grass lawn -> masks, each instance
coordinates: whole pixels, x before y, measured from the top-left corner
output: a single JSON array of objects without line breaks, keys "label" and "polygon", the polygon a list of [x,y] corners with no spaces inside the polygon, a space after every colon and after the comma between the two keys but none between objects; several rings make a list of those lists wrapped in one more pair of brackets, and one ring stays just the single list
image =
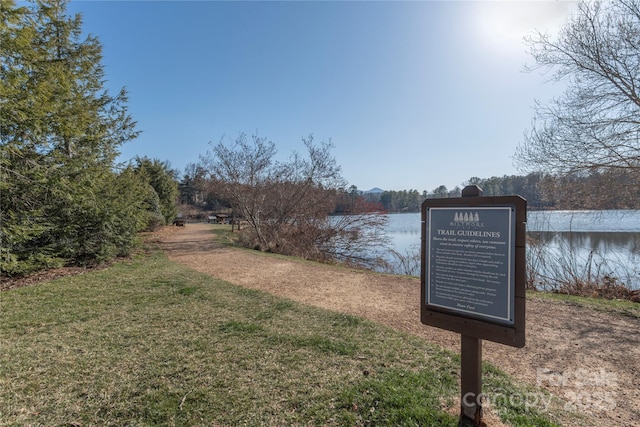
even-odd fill
[{"label": "grass lawn", "polygon": [[[280,425],[388,425],[455,426],[458,418],[445,411],[458,393],[459,356],[434,347],[425,341],[352,316],[314,308],[216,280],[169,261],[157,252],[103,270],[0,293],[0,425],[53,425],[76,426],[103,425]],[[554,425],[548,417],[520,404],[510,405],[504,400],[495,408],[503,419],[515,425],[543,426]],[[520,386],[493,366],[485,366],[484,391],[513,395],[533,392]]]}]

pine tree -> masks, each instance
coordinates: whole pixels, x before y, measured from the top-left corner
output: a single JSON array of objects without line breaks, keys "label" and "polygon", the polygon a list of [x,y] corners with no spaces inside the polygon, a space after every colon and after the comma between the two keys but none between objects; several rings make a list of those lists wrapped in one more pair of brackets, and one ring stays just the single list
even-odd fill
[{"label": "pine tree", "polygon": [[[120,228],[108,222],[120,222],[123,194],[114,194],[108,187],[119,179],[112,170],[121,145],[137,136],[135,125],[127,110],[127,97],[124,89],[113,97],[104,87],[105,76],[102,62],[101,43],[94,37],[81,38],[82,21],[80,16],[66,16],[66,0],[37,1],[28,7],[16,7],[15,2],[3,0],[0,4],[0,203],[2,213],[0,220],[0,270],[5,274],[17,274],[66,262],[90,262],[119,254],[131,244],[115,234]],[[134,186],[144,186],[139,180],[122,180]],[[138,188],[132,188],[129,193],[139,195]],[[134,224],[139,220],[132,217],[127,220]]]},{"label": "pine tree", "polygon": [[[135,170],[140,174],[142,179],[146,181],[157,195],[158,203],[158,212],[162,217],[162,224],[170,224],[175,218],[177,214],[177,207],[176,203],[179,195],[178,184],[175,171],[171,170],[170,165],[166,162],[162,162],[156,159],[150,159],[146,157],[137,157],[135,163],[136,163]],[[154,228],[152,224],[149,224],[149,228]],[[152,209],[150,213],[155,213]]]}]

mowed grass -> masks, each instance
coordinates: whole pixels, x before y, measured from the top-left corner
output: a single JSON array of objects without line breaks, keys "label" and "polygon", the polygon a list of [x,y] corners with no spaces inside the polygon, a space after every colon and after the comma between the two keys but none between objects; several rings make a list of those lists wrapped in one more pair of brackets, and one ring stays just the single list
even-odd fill
[{"label": "mowed grass", "polygon": [[[175,264],[156,252],[100,271],[0,293],[0,425],[92,426],[250,425],[387,425],[456,426],[458,417],[445,409],[452,406],[458,392],[459,357],[428,344],[424,341],[356,317],[310,307],[217,280]],[[503,418],[516,425],[545,426],[554,424],[531,408],[505,404],[496,408]],[[517,394],[530,392],[493,367],[486,367],[484,391]]]}]

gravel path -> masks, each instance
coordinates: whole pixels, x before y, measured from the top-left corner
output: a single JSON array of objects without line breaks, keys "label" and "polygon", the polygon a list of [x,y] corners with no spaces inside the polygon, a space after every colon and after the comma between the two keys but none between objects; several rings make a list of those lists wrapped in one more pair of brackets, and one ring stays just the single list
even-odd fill
[{"label": "gravel path", "polygon": [[[533,385],[541,385],[566,402],[566,406],[584,413],[587,419],[564,417],[558,421],[567,426],[640,426],[640,323],[638,319],[605,313],[564,303],[529,299],[527,303],[526,326],[526,347],[518,349],[490,342],[483,341],[483,360],[491,363],[517,378]],[[241,286],[260,290],[308,304],[366,318],[415,335],[455,352],[460,352],[460,338],[458,334],[423,325],[420,321],[420,283],[418,279],[370,272],[265,255],[261,253],[225,247],[213,242],[209,224],[188,224],[184,227],[174,227],[159,235],[159,243],[169,258],[196,270]]]}]

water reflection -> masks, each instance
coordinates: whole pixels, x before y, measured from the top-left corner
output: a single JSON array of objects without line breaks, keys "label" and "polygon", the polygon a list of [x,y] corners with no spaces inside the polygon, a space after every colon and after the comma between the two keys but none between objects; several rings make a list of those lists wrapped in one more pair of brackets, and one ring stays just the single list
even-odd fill
[{"label": "water reflection", "polygon": [[636,210],[604,210],[602,211],[529,211],[527,214],[527,231],[578,232],[640,232],[640,211]]},{"label": "water reflection", "polygon": [[591,251],[604,254],[607,253],[617,253],[640,252],[640,233],[618,232],[569,232],[533,231],[526,234],[531,238],[540,242],[553,243],[562,248],[568,248],[572,250],[582,250]]}]

